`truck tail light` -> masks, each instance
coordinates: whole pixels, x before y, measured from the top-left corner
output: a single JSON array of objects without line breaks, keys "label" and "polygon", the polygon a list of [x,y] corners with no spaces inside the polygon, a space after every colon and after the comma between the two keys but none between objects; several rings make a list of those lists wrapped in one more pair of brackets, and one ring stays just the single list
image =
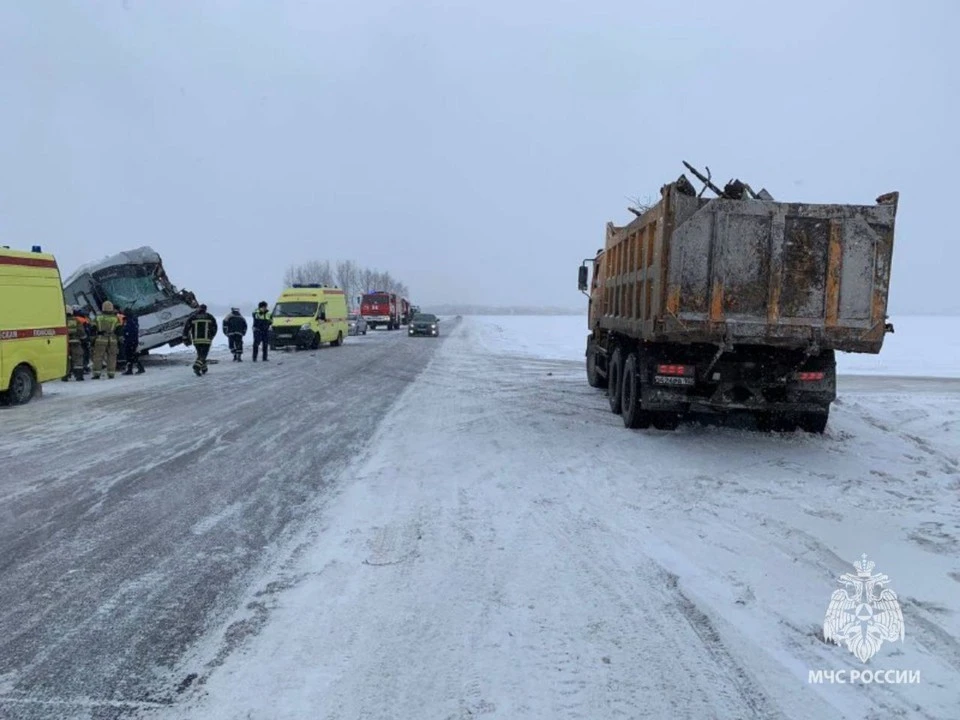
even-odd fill
[{"label": "truck tail light", "polygon": [[820,371],[808,371],[798,373],[797,378],[800,381],[820,381],[824,379],[824,372]]},{"label": "truck tail light", "polygon": [[694,367],[692,366],[669,364],[661,364],[657,366],[657,374],[663,375],[680,376],[689,376],[694,374]]}]

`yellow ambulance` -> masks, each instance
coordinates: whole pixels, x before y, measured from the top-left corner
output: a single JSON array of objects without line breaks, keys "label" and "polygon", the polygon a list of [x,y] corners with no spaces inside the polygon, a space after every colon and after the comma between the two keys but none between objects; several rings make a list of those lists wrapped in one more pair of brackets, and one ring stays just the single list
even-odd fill
[{"label": "yellow ambulance", "polygon": [[31,252],[13,250],[0,246],[0,399],[10,404],[25,404],[36,394],[40,383],[63,378],[67,371],[68,341],[63,291],[59,270],[54,255],[42,253],[40,247],[35,246]]},{"label": "yellow ambulance", "polygon": [[315,349],[327,341],[333,346],[340,346],[348,333],[348,314],[345,294],[342,289],[329,287],[319,284],[295,284],[282,292],[273,310],[270,343],[272,349],[291,347],[299,349]]}]

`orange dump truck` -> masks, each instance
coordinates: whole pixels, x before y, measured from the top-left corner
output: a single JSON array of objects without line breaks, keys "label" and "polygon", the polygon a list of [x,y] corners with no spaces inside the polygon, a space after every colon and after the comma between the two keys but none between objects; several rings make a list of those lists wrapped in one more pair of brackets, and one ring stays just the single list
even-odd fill
[{"label": "orange dump truck", "polygon": [[[586,350],[588,384],[607,390],[610,407],[630,427],[674,429],[687,413],[751,413],[761,429],[824,431],[836,390],[835,351],[879,353],[889,326],[886,313],[898,192],[881,195],[873,205],[781,203],[735,179],[722,189],[687,165],[707,186],[698,193],[685,175],[661,189],[661,199],[625,226],[607,225],[605,247],[580,266],[579,286],[589,297],[589,331]],[[708,187],[716,197],[702,197]]]}]

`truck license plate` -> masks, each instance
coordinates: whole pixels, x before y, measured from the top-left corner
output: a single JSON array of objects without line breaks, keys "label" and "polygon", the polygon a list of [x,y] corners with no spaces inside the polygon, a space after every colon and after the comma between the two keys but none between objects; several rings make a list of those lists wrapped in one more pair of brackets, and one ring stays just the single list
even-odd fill
[{"label": "truck license plate", "polygon": [[695,384],[695,380],[692,378],[677,376],[658,376],[660,375],[654,377],[654,382],[658,384],[691,386]]}]

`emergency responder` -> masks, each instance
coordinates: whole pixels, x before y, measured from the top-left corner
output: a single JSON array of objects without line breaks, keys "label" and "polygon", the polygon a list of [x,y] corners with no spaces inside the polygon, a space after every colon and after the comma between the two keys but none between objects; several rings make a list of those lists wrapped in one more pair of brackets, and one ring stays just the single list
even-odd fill
[{"label": "emergency responder", "polygon": [[262,344],[263,349],[263,361],[268,361],[268,352],[269,334],[272,323],[272,315],[268,309],[268,305],[266,301],[262,301],[258,304],[258,308],[253,315],[253,331],[254,335],[253,346],[253,361],[257,362],[258,348]]},{"label": "emergency responder", "polygon": [[81,344],[83,355],[83,372],[88,374],[91,370],[91,358],[92,346],[94,335],[91,322],[87,312],[81,309],[79,305],[73,305],[73,312],[78,321],[81,325],[82,331],[81,338],[82,336]]},{"label": "emergency responder", "polygon": [[125,375],[132,375],[134,364],[137,368],[137,374],[143,374],[145,370],[140,359],[139,346],[139,324],[138,319],[130,307],[125,312],[125,321],[123,325],[123,349],[126,365]]},{"label": "emergency responder", "polygon": [[115,375],[120,329],[119,319],[111,301],[105,301],[93,324],[95,335],[93,350],[93,379],[100,379],[105,360],[107,377],[113,379]]},{"label": "emergency responder", "polygon": [[61,379],[66,383],[72,374],[77,381],[84,381],[83,368],[83,354],[82,343],[86,332],[85,328],[78,320],[79,308],[65,305],[66,319],[68,334],[68,373]]},{"label": "emergency responder", "polygon": [[127,358],[125,352],[124,341],[123,343],[127,312],[124,308],[123,310],[117,310],[118,326],[117,334],[119,339],[118,346],[117,361],[115,370],[120,371],[127,363]]},{"label": "emergency responder", "polygon": [[240,312],[239,308],[235,307],[231,309],[231,313],[223,319],[222,327],[224,334],[228,336],[229,343],[229,347],[233,355],[233,362],[242,362],[243,346],[243,340],[248,328],[247,322]]},{"label": "emergency responder", "polygon": [[206,304],[201,304],[196,312],[188,319],[183,332],[183,343],[189,346],[193,344],[196,349],[197,357],[193,367],[195,374],[199,377],[208,371],[207,358],[212,341],[218,331],[216,318],[208,312]]}]

